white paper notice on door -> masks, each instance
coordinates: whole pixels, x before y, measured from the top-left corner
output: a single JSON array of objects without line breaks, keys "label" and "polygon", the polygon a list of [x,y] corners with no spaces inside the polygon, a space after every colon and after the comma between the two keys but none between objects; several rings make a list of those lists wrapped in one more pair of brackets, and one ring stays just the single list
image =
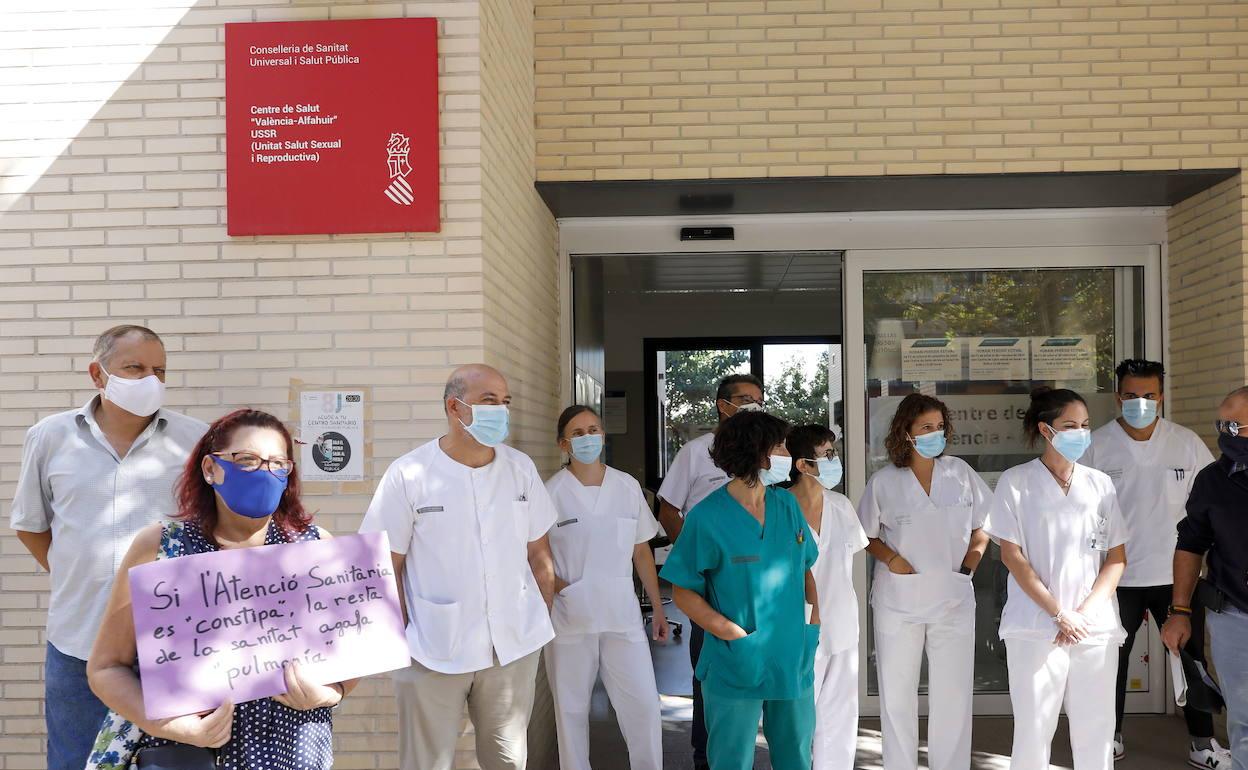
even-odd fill
[{"label": "white paper notice on door", "polygon": [[926,381],[954,381],[962,379],[961,340],[945,338],[905,339],[902,344],[902,380],[911,382]]},{"label": "white paper notice on door", "polygon": [[1027,380],[1031,378],[1029,338],[1023,337],[978,337],[968,339],[969,353],[969,381]]},{"label": "white paper notice on door", "polygon": [[1093,379],[1095,372],[1095,335],[1070,335],[1068,336],[1031,337],[1031,376],[1033,380],[1048,380],[1069,381]]}]

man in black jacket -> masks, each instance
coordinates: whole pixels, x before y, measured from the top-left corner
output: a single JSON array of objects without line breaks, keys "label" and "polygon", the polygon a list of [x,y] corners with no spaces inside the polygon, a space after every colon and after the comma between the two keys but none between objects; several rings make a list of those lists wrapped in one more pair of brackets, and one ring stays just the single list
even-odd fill
[{"label": "man in black jacket", "polygon": [[[1227,704],[1227,718],[1234,770],[1248,770],[1248,385],[1230,393],[1219,407],[1217,425],[1220,458],[1197,474],[1187,505],[1187,516],[1178,526],[1178,538],[1174,560],[1174,584],[1170,614],[1163,629],[1163,641],[1175,654],[1191,636],[1192,595],[1199,591],[1209,612],[1208,623],[1214,662]],[[1204,557],[1208,558],[1208,577],[1198,582]]]}]

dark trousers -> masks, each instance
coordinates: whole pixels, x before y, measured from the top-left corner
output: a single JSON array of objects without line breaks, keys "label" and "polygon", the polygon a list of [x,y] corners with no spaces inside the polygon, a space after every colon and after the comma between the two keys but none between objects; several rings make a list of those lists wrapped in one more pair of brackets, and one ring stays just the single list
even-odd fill
[{"label": "dark trousers", "polygon": [[[1116,706],[1117,710],[1116,732],[1122,732],[1130,651],[1147,612],[1160,628],[1167,618],[1172,596],[1172,585],[1136,588],[1124,587],[1117,590],[1121,619],[1127,634],[1119,659]],[[1195,659],[1204,663],[1204,637],[1205,615],[1203,607],[1198,607],[1194,597],[1192,603],[1193,612],[1191,620],[1192,636],[1184,649]],[[1213,716],[1207,713],[1191,707],[1183,707],[1189,735],[1198,738],[1212,737],[1214,733]],[[1155,656],[1151,664],[1167,667],[1164,654]]]},{"label": "dark trousers", "polygon": [[[708,733],[705,722],[701,683],[695,675],[692,682],[693,690],[693,716],[691,734],[691,743],[693,750],[694,765],[707,764],[707,753]],[[703,628],[690,621],[691,629],[689,641],[690,661],[696,671],[697,662],[704,642],[705,632]]]}]

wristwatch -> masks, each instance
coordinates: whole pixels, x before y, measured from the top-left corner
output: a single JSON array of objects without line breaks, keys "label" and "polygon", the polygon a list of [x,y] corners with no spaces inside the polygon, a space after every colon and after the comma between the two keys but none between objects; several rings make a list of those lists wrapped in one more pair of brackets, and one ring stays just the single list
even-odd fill
[{"label": "wristwatch", "polygon": [[964,564],[960,566],[959,573],[964,575],[973,576],[974,572],[971,568]]}]

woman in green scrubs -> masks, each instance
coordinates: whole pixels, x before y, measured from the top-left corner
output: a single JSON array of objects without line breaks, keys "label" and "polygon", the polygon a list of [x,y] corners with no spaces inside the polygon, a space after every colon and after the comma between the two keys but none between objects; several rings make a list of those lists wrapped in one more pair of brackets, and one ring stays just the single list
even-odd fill
[{"label": "woman in green scrubs", "polygon": [[[810,571],[818,549],[796,499],[788,491],[768,486],[787,479],[792,464],[784,445],[788,424],[762,412],[741,412],[720,425],[710,452],[713,460],[732,480],[689,510],[681,533],[660,574],[673,585],[676,605],[708,633],[694,672],[702,684],[708,736],[708,759],[713,770],[751,770],[760,715],[774,770],[806,770],[810,769],[814,722],[813,662],[819,636],[816,588]],[[807,604],[811,609],[811,623],[807,624]]]}]

